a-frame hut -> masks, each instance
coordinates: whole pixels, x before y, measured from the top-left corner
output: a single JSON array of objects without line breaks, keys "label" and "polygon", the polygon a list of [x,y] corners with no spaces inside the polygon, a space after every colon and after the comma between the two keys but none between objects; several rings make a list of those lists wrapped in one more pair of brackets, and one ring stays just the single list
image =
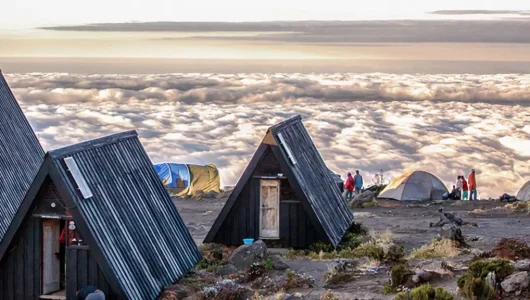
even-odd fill
[{"label": "a-frame hut", "polygon": [[156,299],[164,287],[177,281],[200,260],[200,253],[196,245],[153,167],[134,130],[129,131],[48,152],[40,169],[0,244],[0,300],[15,299],[74,299],[77,289],[91,284],[102,290],[109,299]]},{"label": "a-frame hut", "polygon": [[281,247],[306,248],[317,242],[325,242],[336,246],[353,222],[353,215],[349,208],[324,161],[303,124],[301,116],[296,116],[274,126],[270,127],[254,155],[204,241],[206,243],[219,243],[229,245],[240,245],[245,238],[261,239],[270,245]]},{"label": "a-frame hut", "polygon": [[0,70],[0,242],[1,242],[25,195],[40,167],[44,158],[44,152],[36,136],[24,114],[13,95],[5,79]]}]

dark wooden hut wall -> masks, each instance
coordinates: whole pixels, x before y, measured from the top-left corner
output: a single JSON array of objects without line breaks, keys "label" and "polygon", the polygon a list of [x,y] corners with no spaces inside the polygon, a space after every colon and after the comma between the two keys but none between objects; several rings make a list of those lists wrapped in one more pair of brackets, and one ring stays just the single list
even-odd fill
[{"label": "dark wooden hut wall", "polygon": [[[36,208],[31,212],[35,215],[39,215],[54,216],[61,217],[66,216],[66,212],[64,206],[64,201],[60,197],[57,188],[51,179],[47,177],[37,195]],[[52,207],[51,203],[55,203],[55,207]]]},{"label": "dark wooden hut wall", "polygon": [[41,290],[41,285],[40,276],[42,244],[41,238],[42,224],[41,220],[28,216],[14,238],[8,250],[0,262],[0,300],[23,299],[39,299]]},{"label": "dark wooden hut wall", "polygon": [[[214,238],[214,242],[230,245],[241,245],[244,238],[259,239],[260,189],[260,178],[251,178],[245,185],[234,205]],[[280,194],[280,240],[269,242],[272,244],[287,248],[306,248],[315,243],[321,240],[316,233],[317,231],[307,215],[300,201],[295,194],[287,179],[281,179]],[[263,176],[274,176],[283,172],[270,147],[265,152],[254,172],[252,176],[256,177]]]},{"label": "dark wooden hut wall", "polygon": [[66,294],[68,299],[74,299],[77,291],[81,288],[88,285],[95,286],[106,294],[106,299],[118,299],[117,294],[113,291],[88,247],[84,246],[69,246],[67,249],[67,262],[66,277],[67,281],[66,286]]}]

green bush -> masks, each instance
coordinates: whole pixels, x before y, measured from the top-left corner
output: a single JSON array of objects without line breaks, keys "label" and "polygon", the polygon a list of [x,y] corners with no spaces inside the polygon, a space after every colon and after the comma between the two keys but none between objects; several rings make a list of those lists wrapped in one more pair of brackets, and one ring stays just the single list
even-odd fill
[{"label": "green bush", "polygon": [[393,266],[392,266],[390,270],[391,270],[391,282],[392,286],[397,287],[399,287],[405,284],[410,276],[414,275],[412,274],[414,273],[409,270],[408,270],[407,266],[403,264],[397,264]]},{"label": "green bush", "polygon": [[403,292],[396,295],[395,300],[454,300],[454,296],[443,288],[442,287],[434,288],[427,284],[428,285],[423,285],[414,289],[408,293]]},{"label": "green bush", "polygon": [[477,299],[484,300],[490,300],[495,298],[494,288],[484,280],[490,272],[494,272],[496,280],[499,282],[515,271],[513,267],[509,261],[501,259],[495,259],[493,260],[480,260],[472,262],[466,272],[458,278],[457,282],[461,295],[466,299],[473,300]]},{"label": "green bush", "polygon": [[352,251],[352,256],[360,258],[361,257],[366,257],[374,259],[374,260],[383,261],[385,256],[384,249],[378,245],[367,243],[368,244],[363,244],[356,248]]},{"label": "green bush", "polygon": [[405,251],[403,246],[395,244],[394,244],[390,246],[386,255],[385,258],[387,262],[398,263],[403,263],[405,260]]}]

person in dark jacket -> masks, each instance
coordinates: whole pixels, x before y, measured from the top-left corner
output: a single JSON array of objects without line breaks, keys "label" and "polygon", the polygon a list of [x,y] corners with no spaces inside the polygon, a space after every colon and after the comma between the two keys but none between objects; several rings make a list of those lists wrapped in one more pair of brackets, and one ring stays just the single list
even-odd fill
[{"label": "person in dark jacket", "polygon": [[77,299],[80,300],[105,300],[105,296],[103,292],[95,287],[93,286],[86,286],[77,291]]},{"label": "person in dark jacket", "polygon": [[344,188],[346,191],[346,201],[350,201],[353,200],[354,181],[354,180],[351,173],[350,172],[347,174],[347,178],[345,183]]}]

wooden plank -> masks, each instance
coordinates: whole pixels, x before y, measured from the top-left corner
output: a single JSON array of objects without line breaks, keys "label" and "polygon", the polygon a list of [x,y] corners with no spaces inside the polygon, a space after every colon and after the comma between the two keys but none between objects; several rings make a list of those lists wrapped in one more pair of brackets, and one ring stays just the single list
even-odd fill
[{"label": "wooden plank", "polygon": [[33,219],[33,223],[34,253],[34,268],[35,272],[33,288],[35,296],[41,295],[41,282],[42,272],[41,268],[42,264],[42,234],[41,236],[42,228],[42,220],[38,219]]},{"label": "wooden plank", "polygon": [[310,245],[307,243],[306,236],[307,229],[305,219],[306,221],[306,214],[301,205],[294,204],[292,205],[296,205],[299,209],[296,211],[298,212],[297,219],[297,223],[296,227],[298,242],[299,246],[303,248],[308,248]]},{"label": "wooden plank", "polygon": [[67,256],[66,281],[66,293],[68,299],[74,299],[76,295],[78,289],[77,272],[77,249],[71,249],[67,246],[67,252],[68,252]]},{"label": "wooden plank", "polygon": [[0,259],[0,300],[4,300],[4,290],[3,286],[4,282],[4,264],[2,259]]},{"label": "wooden plank", "polygon": [[91,254],[89,250],[86,250],[88,257],[88,284],[93,286],[97,286],[98,282],[98,276],[99,268],[97,263],[95,259]]},{"label": "wooden plank", "polygon": [[14,282],[13,262],[14,256],[13,258],[13,253],[10,248],[7,252],[6,259],[7,264],[6,268],[7,272],[6,277],[7,275],[6,285],[5,289],[9,299],[14,297],[14,290],[13,288]]},{"label": "wooden plank", "polygon": [[249,237],[251,237],[255,238],[259,235],[256,234],[256,223],[255,221],[257,217],[256,210],[257,202],[260,200],[256,198],[255,193],[257,180],[252,178],[249,182],[248,193],[248,201],[247,220],[247,224],[248,228],[247,230]]},{"label": "wooden plank", "polygon": [[110,287],[104,275],[101,271],[99,267],[99,265],[97,265],[97,287],[103,291],[106,295],[109,295],[111,291]]},{"label": "wooden plank", "polygon": [[280,241],[282,245],[282,247],[288,248],[289,246],[289,212],[290,204],[282,202],[280,205]]},{"label": "wooden plank", "polygon": [[86,250],[77,250],[78,259],[77,260],[77,268],[78,286],[84,286],[88,285],[88,251]]},{"label": "wooden plank", "polygon": [[290,238],[290,244],[295,248],[300,248],[298,241],[297,234],[298,234],[297,229],[297,225],[298,221],[297,220],[298,216],[298,212],[300,208],[298,205],[290,205],[290,214],[289,218],[290,220],[289,224]]},{"label": "wooden plank", "polygon": [[35,270],[34,259],[34,223],[34,218],[28,216],[27,220],[26,225],[28,229],[25,235],[25,242],[26,244],[24,257],[25,263],[24,269],[25,277],[25,299],[32,299],[38,296],[34,294],[34,282],[36,274]]},{"label": "wooden plank", "polygon": [[16,248],[14,252],[15,272],[14,286],[15,292],[15,299],[24,299],[24,292],[25,288],[24,283],[24,270],[25,238],[24,234],[28,231],[26,226],[24,226],[24,230],[20,234],[18,238],[16,238],[17,242]]}]

